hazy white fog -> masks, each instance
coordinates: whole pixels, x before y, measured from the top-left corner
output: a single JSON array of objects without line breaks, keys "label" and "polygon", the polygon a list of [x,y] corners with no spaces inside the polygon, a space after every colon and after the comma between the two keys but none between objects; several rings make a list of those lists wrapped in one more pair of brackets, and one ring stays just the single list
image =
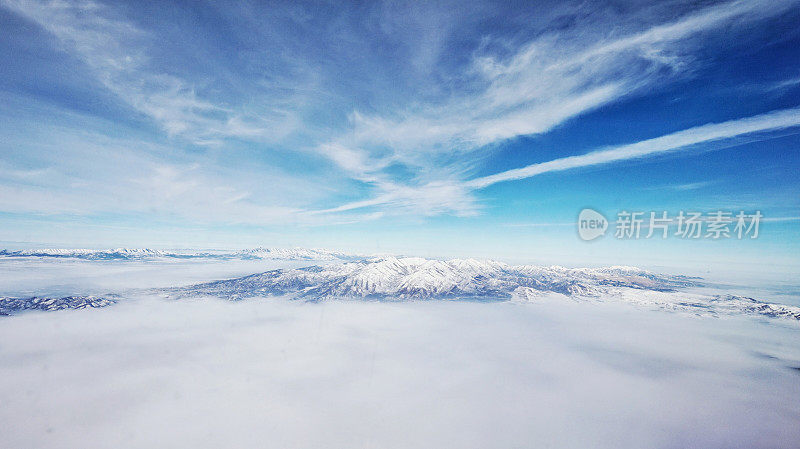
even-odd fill
[{"label": "hazy white fog", "polygon": [[234,303],[214,299],[173,302],[145,297],[103,309],[24,314],[0,320],[0,420],[3,424],[2,448],[78,448],[204,447],[313,448],[372,447],[381,448],[644,447],[796,447],[800,437],[800,373],[790,366],[800,366],[800,328],[794,323],[740,319],[712,319],[638,310],[632,307],[546,299],[534,304],[452,302],[303,302],[258,299]]},{"label": "hazy white fog", "polygon": [[235,260],[186,259],[126,260],[86,260],[67,258],[39,258],[1,257],[0,262],[0,296],[57,296],[118,293],[130,290],[179,286],[219,279],[233,278],[280,268],[294,268],[316,264],[331,263],[324,261]]}]

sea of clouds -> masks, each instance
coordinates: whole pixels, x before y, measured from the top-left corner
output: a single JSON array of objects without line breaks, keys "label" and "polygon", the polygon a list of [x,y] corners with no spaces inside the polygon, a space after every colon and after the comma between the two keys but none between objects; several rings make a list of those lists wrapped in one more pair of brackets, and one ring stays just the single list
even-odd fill
[{"label": "sea of clouds", "polygon": [[[330,301],[311,303],[278,298],[232,302],[211,298],[168,300],[144,294],[102,309],[31,312],[0,319],[0,420],[3,424],[2,447],[72,448],[211,447],[339,448],[344,447],[410,448],[612,447],[616,448],[679,447],[796,447],[800,431],[800,327],[793,321],[739,317],[713,318],[646,310],[612,302],[576,301],[548,295],[532,303],[427,301],[398,302]],[[198,268],[203,276],[237,275],[255,266],[183,265],[110,265],[105,273],[96,266],[65,262],[48,274],[40,269],[25,282],[52,286],[90,284],[93,289],[194,282]],[[0,286],[13,284],[6,269]]]}]

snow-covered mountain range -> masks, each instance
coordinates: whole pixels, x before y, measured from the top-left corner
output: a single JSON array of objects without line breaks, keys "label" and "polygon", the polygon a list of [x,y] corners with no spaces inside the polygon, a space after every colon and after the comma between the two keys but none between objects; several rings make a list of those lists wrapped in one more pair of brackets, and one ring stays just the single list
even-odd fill
[{"label": "snow-covered mountain range", "polygon": [[290,248],[259,248],[236,251],[170,251],[145,248],[120,248],[103,250],[83,249],[33,249],[12,251],[8,250],[0,250],[0,257],[72,258],[90,260],[138,260],[171,259],[233,259],[252,260],[256,259],[279,260],[347,261],[360,259],[365,256],[348,254],[320,249]]},{"label": "snow-covered mountain range", "polygon": [[504,299],[539,292],[555,292],[567,295],[595,296],[602,292],[603,287],[612,286],[664,291],[693,284],[690,278],[658,276],[633,267],[618,267],[591,269],[571,269],[560,267],[514,266],[495,261],[480,261],[472,259],[438,260],[410,257],[382,257],[334,265],[275,270],[235,279],[205,283],[178,290],[190,294],[204,293],[234,299],[250,296],[289,295],[312,299],[347,297],[382,299],[485,298]]},{"label": "snow-covered mountain range", "polygon": [[253,259],[292,260],[304,260],[327,261],[344,260],[346,261],[362,259],[367,256],[332,251],[321,249],[289,248],[269,248],[260,247],[252,249],[248,249],[230,253],[230,258]]},{"label": "snow-covered mountain range", "polygon": [[0,316],[7,315],[27,310],[36,310],[51,311],[69,309],[77,309],[105,307],[116,303],[116,300],[108,297],[88,296],[67,296],[69,297],[55,298],[31,297],[21,298],[0,297]]},{"label": "snow-covered mountain range", "polygon": [[[800,307],[763,302],[752,298],[727,294],[701,294],[691,287],[703,286],[700,278],[659,274],[633,267],[618,266],[603,268],[568,268],[557,266],[510,265],[499,261],[467,259],[442,260],[407,257],[375,257],[342,261],[347,255],[317,250],[287,250],[257,249],[235,253],[240,257],[335,261],[301,268],[279,269],[237,278],[149,291],[172,299],[209,296],[232,300],[259,297],[286,297],[305,300],[339,299],[343,298],[391,301],[445,299],[452,300],[537,301],[545,296],[579,301],[620,302],[651,308],[713,316],[739,314],[800,319]],[[126,294],[102,296],[71,296],[60,298],[29,297],[25,298],[0,297],[0,314],[9,314],[24,310],[53,310],[108,306],[122,300]],[[130,257],[171,257],[143,250],[114,250],[114,254],[126,255]],[[95,258],[104,257],[112,252],[86,253]]]},{"label": "snow-covered mountain range", "polygon": [[300,299],[315,300],[334,298],[356,298],[386,300],[455,299],[532,301],[548,293],[580,300],[617,301],[670,310],[706,315],[737,314],[756,314],[773,317],[786,317],[800,320],[800,308],[763,302],[752,298],[728,295],[707,295],[685,292],[686,288],[700,285],[697,277],[660,275],[633,267],[583,268],[572,269],[557,266],[545,267],[525,265],[513,266],[501,262],[460,259],[446,261],[407,257],[383,257],[339,264],[275,270],[243,277],[163,290],[164,295],[173,298],[192,296],[212,296],[235,300],[252,297],[287,296]]}]

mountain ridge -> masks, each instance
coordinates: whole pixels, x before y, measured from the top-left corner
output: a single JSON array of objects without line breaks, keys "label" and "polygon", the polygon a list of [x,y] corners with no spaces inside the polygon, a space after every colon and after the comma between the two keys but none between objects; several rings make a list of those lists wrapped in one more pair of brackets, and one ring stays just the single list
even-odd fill
[{"label": "mountain ridge", "polygon": [[[218,280],[180,287],[139,290],[171,299],[194,297],[216,297],[229,300],[277,297],[310,301],[350,299],[390,301],[427,300],[467,300],[532,302],[546,296],[555,296],[576,301],[612,301],[703,316],[752,315],[800,320],[800,307],[770,303],[748,297],[726,294],[708,294],[692,293],[690,288],[705,286],[700,278],[656,273],[631,266],[617,266],[593,268],[568,268],[560,266],[512,265],[494,260],[462,259],[441,260],[416,257],[380,256],[293,268],[277,269],[231,279]],[[0,297],[0,313],[5,315],[26,310],[54,310],[108,306],[120,301],[121,295],[112,294],[107,296],[48,298],[36,297],[20,298]],[[248,251],[256,257],[315,257],[326,253],[286,250],[277,252],[256,249]],[[128,251],[134,255],[151,254],[145,251]]]},{"label": "mountain ridge", "polygon": [[181,250],[160,250],[148,248],[127,248],[123,247],[111,249],[73,249],[51,248],[16,250],[0,250],[0,257],[63,258],[90,260],[149,260],[162,258],[167,259],[219,259],[226,260],[231,259],[254,260],[307,260],[318,261],[357,260],[368,256],[333,251],[317,248],[275,248],[259,247],[235,251],[203,251]]},{"label": "mountain ridge", "polygon": [[635,267],[621,266],[593,268],[568,268],[557,266],[512,265],[492,260],[463,259],[443,260],[412,257],[378,257],[347,263],[289,269],[278,269],[237,278],[201,283],[186,287],[160,290],[165,297],[176,299],[185,297],[210,296],[233,300],[257,297],[285,297],[314,301],[344,298],[389,301],[418,300],[461,300],[534,301],[544,295],[553,294],[576,300],[610,300],[665,310],[715,316],[743,314],[788,318],[800,320],[800,307],[774,304],[736,295],[706,295],[686,292],[686,288],[702,286],[699,278],[676,275],[662,275]]}]

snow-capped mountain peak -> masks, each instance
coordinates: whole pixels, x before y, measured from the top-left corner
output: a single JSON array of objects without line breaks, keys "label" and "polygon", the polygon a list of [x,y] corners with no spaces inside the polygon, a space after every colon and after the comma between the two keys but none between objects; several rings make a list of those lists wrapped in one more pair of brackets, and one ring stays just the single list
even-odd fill
[{"label": "snow-capped mountain peak", "polygon": [[662,275],[627,266],[592,268],[541,267],[529,265],[515,266],[496,261],[469,259],[439,260],[414,257],[376,257],[352,262],[293,269],[275,270],[239,278],[199,284],[187,287],[162,290],[168,297],[177,298],[185,296],[215,296],[233,300],[252,297],[287,296],[295,298],[313,300],[340,298],[359,298],[395,301],[413,299],[534,300],[546,294],[585,300],[600,298],[677,311],[713,315],[737,313],[752,314],[800,319],[800,308],[762,302],[751,298],[707,296],[685,293],[684,288],[698,285],[698,279],[681,276]]},{"label": "snow-capped mountain peak", "polygon": [[608,285],[665,290],[686,284],[685,280],[667,277],[642,277],[639,273],[633,274],[597,269],[574,269],[527,266],[512,266],[499,261],[468,259],[440,260],[415,257],[397,257],[389,256],[338,264],[297,269],[277,270],[232,280],[214,282],[190,287],[195,292],[208,291],[237,298],[252,294],[289,294],[316,299],[328,297],[359,297],[404,299],[409,298],[424,299],[446,297],[509,299],[519,287],[570,295],[593,295],[602,285]]}]

